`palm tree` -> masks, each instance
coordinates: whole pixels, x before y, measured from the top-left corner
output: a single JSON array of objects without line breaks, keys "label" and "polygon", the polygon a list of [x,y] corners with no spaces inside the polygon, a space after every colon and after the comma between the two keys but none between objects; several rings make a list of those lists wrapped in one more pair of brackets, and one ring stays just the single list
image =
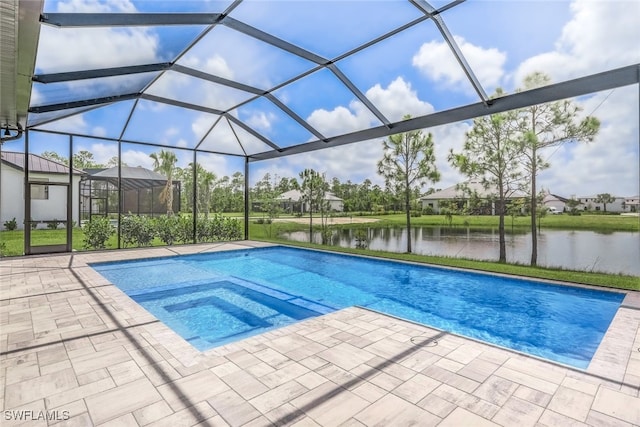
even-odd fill
[{"label": "palm tree", "polygon": [[170,151],[161,150],[159,153],[153,153],[149,155],[154,161],[153,167],[155,172],[163,174],[167,179],[166,184],[160,195],[160,201],[166,204],[167,208],[167,215],[173,215],[173,175],[175,171],[177,160],[176,154]]}]

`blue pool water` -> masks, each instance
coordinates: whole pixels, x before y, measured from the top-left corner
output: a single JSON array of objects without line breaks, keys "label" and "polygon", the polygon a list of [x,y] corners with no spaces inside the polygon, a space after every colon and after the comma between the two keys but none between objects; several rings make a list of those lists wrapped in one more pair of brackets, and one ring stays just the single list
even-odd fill
[{"label": "blue pool water", "polygon": [[441,329],[581,368],[586,368],[624,297],[622,293],[555,285],[468,272],[461,272],[396,262],[285,247],[264,248],[142,260],[93,264],[92,267],[200,350],[206,349],[307,318],[355,305],[361,306]]}]

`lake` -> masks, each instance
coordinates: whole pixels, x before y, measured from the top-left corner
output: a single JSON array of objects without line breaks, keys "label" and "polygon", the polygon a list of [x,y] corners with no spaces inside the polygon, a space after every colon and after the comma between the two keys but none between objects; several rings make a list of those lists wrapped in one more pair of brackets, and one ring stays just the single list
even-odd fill
[{"label": "lake", "polygon": [[[640,276],[640,234],[633,232],[602,232],[567,230],[543,230],[538,234],[538,265],[585,271],[597,271],[611,273],[621,273]],[[464,227],[436,227],[414,227],[412,250],[417,254],[456,257],[483,260],[497,261],[499,254],[499,237],[497,229],[472,229]],[[406,251],[407,228],[369,228],[368,232],[369,238],[369,249],[402,253]],[[530,260],[531,246],[530,232],[516,228],[514,235],[507,227],[507,262],[512,263],[528,264]],[[350,229],[335,230],[331,244],[342,247],[355,247],[354,231]],[[285,233],[280,236],[293,241],[309,241],[309,233],[302,231]],[[320,243],[320,234],[315,232],[314,240]]]}]

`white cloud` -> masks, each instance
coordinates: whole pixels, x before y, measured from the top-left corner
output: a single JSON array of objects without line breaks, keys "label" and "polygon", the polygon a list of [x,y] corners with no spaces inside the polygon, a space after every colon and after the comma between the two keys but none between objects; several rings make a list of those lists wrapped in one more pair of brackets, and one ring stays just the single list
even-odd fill
[{"label": "white cloud", "polygon": [[157,36],[147,29],[136,28],[126,29],[108,29],[102,28],[80,29],[60,29],[42,25],[36,68],[47,73],[122,66],[151,63],[159,61]]},{"label": "white cloud", "polygon": [[76,133],[85,135],[90,134],[89,130],[89,125],[85,120],[83,115],[78,114],[56,121],[43,125],[42,128],[48,130],[63,132],[67,132],[72,131]]},{"label": "white cloud", "polygon": [[[382,157],[382,138],[292,156],[272,162],[258,170],[261,178],[267,170],[272,174],[277,173],[281,176],[296,176],[302,169],[309,168],[326,173],[328,179],[336,177],[343,181],[350,180],[359,183],[368,178],[375,184],[384,187],[384,181],[377,173],[377,163]],[[432,105],[419,99],[412,86],[401,77],[397,77],[385,89],[379,84],[373,86],[365,94],[392,122],[401,120],[405,115],[419,116],[431,113],[434,109]],[[338,107],[331,111],[319,110],[312,113],[308,121],[319,129],[329,129],[334,134],[340,134],[366,127],[371,125],[370,116],[363,104],[353,101],[348,107]],[[443,176],[443,181],[452,184],[458,182],[459,175],[451,170],[446,161],[449,148],[459,149],[462,145],[465,131],[469,129],[466,124],[461,123],[429,129],[433,133],[437,152],[437,165]]]},{"label": "white cloud", "polygon": [[[422,45],[417,53],[413,56],[412,63],[422,73],[432,80],[443,83],[452,89],[463,90],[473,90],[466,75],[445,41],[431,41]],[[455,36],[456,41],[460,49],[477,78],[486,91],[490,92],[499,86],[505,73],[504,68],[507,55],[495,48],[485,48],[472,44],[461,37]]]},{"label": "white cloud", "polygon": [[398,77],[385,89],[378,84],[369,89],[366,93],[367,98],[392,122],[400,121],[404,116],[408,114],[415,117],[431,113],[435,110],[432,105],[419,99],[416,92],[412,88],[410,83],[405,81],[402,77]]},{"label": "white cloud", "polygon": [[[603,102],[594,115],[602,121],[601,129],[594,142],[569,144],[561,147],[556,151],[553,147],[542,152],[544,159],[549,159],[551,167],[540,174],[539,184],[562,196],[585,196],[606,193],[622,196],[630,196],[637,195],[639,191],[638,186],[639,179],[637,129],[629,125],[628,118],[639,116],[637,87],[618,88]],[[588,113],[598,106],[610,92],[597,94],[582,103]]]},{"label": "white cloud", "polygon": [[57,11],[63,13],[106,13],[110,12],[129,13],[135,12],[136,10],[133,4],[128,0],[110,0],[106,1],[94,0],[69,0],[67,1],[63,1],[57,4]]},{"label": "white cloud", "polygon": [[132,167],[136,167],[140,166],[148,169],[153,170],[153,159],[150,158],[148,153],[138,150],[125,150],[122,154],[122,161],[128,165]]},{"label": "white cloud", "polygon": [[[551,168],[541,173],[539,181],[541,185],[560,195],[587,195],[605,192],[623,196],[637,195],[640,190],[638,186],[638,100],[637,87],[617,88],[610,97],[603,102],[609,92],[597,94],[579,102],[584,108],[585,113],[593,113],[602,123],[601,130],[591,144],[574,144],[561,147],[554,153],[552,149],[543,154],[550,157]],[[515,84],[520,84],[524,77],[534,71],[544,72],[552,77],[552,81],[561,81],[640,62],[640,49],[637,44],[640,39],[640,3],[633,1],[618,1],[612,2],[585,0],[576,0],[571,4],[572,18],[564,27],[553,51],[542,53],[523,62],[514,73]]]},{"label": "white cloud", "polygon": [[525,76],[535,71],[547,72],[556,81],[564,80],[640,62],[640,49],[637,44],[640,39],[640,4],[636,1],[617,1],[613,2],[586,0],[576,0],[571,4],[572,18],[564,27],[561,36],[557,42],[554,51],[546,52],[528,59],[521,64],[515,74],[515,80],[518,85]]},{"label": "white cloud", "polygon": [[276,119],[275,114],[261,112],[257,112],[246,120],[246,124],[255,129],[259,131],[264,131],[265,133],[271,130],[272,124]]},{"label": "white cloud", "polygon": [[107,134],[107,130],[102,126],[94,126],[92,130],[92,135],[98,137],[105,137]]},{"label": "white cloud", "polygon": [[[83,70],[152,63],[160,60],[158,36],[147,28],[56,28],[49,26],[41,26],[40,33],[36,69],[38,73],[48,73]],[[139,91],[150,77],[144,75],[128,75],[99,79],[99,82],[89,80],[64,83],[57,85],[65,88],[73,99],[83,99]],[[137,12],[135,7],[129,0],[96,1],[69,0],[57,4],[57,11],[65,13],[128,13]],[[44,103],[58,102],[47,98],[46,92],[39,93],[34,90],[35,96],[32,101],[32,106]]]},{"label": "white cloud", "polygon": [[370,127],[373,116],[360,102],[354,101],[349,104],[349,108],[343,106],[339,106],[330,111],[323,109],[314,110],[307,119],[308,123],[326,136],[334,136],[339,134],[351,132]]},{"label": "white cloud", "polygon": [[118,155],[118,148],[116,143],[93,143],[87,148],[83,146],[80,146],[73,148],[77,151],[87,150],[93,154],[93,158],[96,163],[106,165],[111,158]]}]

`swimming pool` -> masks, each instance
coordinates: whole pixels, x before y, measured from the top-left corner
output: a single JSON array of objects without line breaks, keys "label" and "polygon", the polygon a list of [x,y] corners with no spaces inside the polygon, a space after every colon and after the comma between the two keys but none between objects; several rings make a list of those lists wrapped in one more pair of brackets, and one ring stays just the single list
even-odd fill
[{"label": "swimming pool", "polygon": [[197,348],[203,350],[311,317],[356,305],[580,368],[587,367],[624,297],[623,293],[549,284],[538,282],[318,251],[276,246],[263,248],[129,261],[91,264],[96,270]]}]

